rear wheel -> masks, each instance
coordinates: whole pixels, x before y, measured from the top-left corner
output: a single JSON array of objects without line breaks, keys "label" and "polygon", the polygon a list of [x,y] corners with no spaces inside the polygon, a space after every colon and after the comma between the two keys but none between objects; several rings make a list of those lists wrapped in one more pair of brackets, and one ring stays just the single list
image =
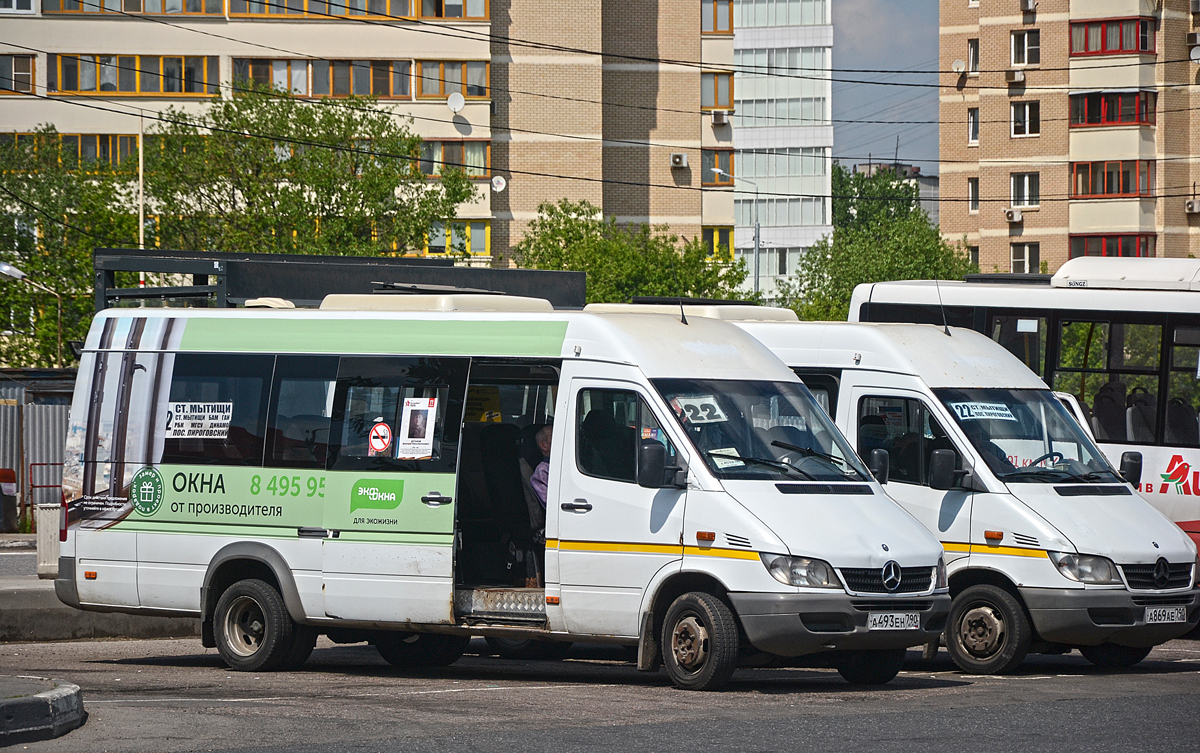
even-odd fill
[{"label": "rear wheel", "polygon": [[383,659],[394,666],[409,668],[428,668],[446,666],[458,660],[467,648],[470,640],[470,636],[456,636],[441,634],[419,633],[385,632],[377,635],[373,641],[376,648]]},{"label": "rear wheel", "polygon": [[489,646],[500,658],[514,660],[561,660],[566,656],[572,646],[571,642],[565,642],[530,640],[517,640],[495,637],[487,637],[486,641]]},{"label": "rear wheel", "polygon": [[673,683],[679,688],[693,690],[717,690],[729,681],[738,664],[739,650],[739,629],[733,614],[727,605],[715,596],[704,592],[691,592],[682,595],[675,600],[666,613],[661,641],[664,664]]},{"label": "rear wheel", "polygon": [[957,666],[965,672],[984,675],[1009,673],[1022,662],[1029,650],[1032,639],[1032,628],[1020,603],[1007,590],[991,585],[977,585],[966,589],[955,598],[951,607],[945,635],[947,650]]},{"label": "rear wheel", "polygon": [[214,615],[214,638],[220,654],[231,669],[246,671],[269,671],[277,668],[287,659],[294,646],[296,625],[291,619],[281,596],[273,586],[261,580],[249,579],[236,582],[223,593],[218,601]]},{"label": "rear wheel", "polygon": [[1133,666],[1145,659],[1153,648],[1142,648],[1122,646],[1108,643],[1095,646],[1084,646],[1079,648],[1082,655],[1095,666],[1105,668],[1124,668]]},{"label": "rear wheel", "polygon": [[881,685],[890,682],[899,672],[906,656],[906,649],[888,649],[886,650],[868,650],[840,653],[835,657],[834,664],[841,676],[848,682],[855,685]]}]

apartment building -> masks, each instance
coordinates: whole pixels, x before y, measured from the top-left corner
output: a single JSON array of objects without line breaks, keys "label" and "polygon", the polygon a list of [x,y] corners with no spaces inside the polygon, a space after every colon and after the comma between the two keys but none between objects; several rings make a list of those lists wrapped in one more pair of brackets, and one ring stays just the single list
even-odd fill
[{"label": "apartment building", "polygon": [[[832,231],[831,182],[830,171],[833,140],[830,75],[833,41],[830,0],[734,0],[734,40],[735,86],[733,124],[735,179],[735,255],[746,260],[751,275],[745,286],[773,298],[777,282],[795,272],[803,252]],[[754,233],[756,217],[760,230],[757,284],[755,280]]]},{"label": "apartment building", "polygon": [[[461,206],[455,221],[432,226],[425,254],[441,254],[464,247],[477,263],[504,263],[543,201],[587,199],[620,221],[664,224],[687,238],[734,224],[731,189],[702,186],[701,167],[711,149],[732,140],[722,113],[732,109],[732,28],[713,24],[722,11],[731,16],[729,0],[662,0],[650,5],[629,0],[568,0],[550,5],[534,0],[0,0],[0,133],[22,133],[49,122],[87,159],[124,159],[136,152],[140,115],[173,106],[197,110],[210,97],[226,96],[242,81],[270,82],[301,97],[317,99],[368,93],[399,116],[412,116],[412,129],[426,141],[423,163],[436,174],[438,162],[464,165],[479,187],[477,199]],[[449,108],[451,94],[462,94],[462,107]]]},{"label": "apartment building", "polygon": [[1191,203],[1200,174],[1200,131],[1196,114],[1200,92],[1195,85],[1197,65],[1188,58],[1199,43],[1200,5],[1192,0],[940,0],[940,89],[941,227],[950,241],[965,238],[982,271],[1053,272],[1067,259],[1083,255],[1185,257],[1200,254],[1200,203]]}]

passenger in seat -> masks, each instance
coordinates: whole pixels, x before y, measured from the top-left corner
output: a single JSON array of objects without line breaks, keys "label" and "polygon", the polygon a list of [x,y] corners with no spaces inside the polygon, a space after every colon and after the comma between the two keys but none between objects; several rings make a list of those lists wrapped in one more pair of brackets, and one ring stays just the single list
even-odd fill
[{"label": "passenger in seat", "polygon": [[543,460],[535,467],[530,480],[531,485],[543,509],[547,508],[547,488],[553,424],[548,424],[538,431],[535,437],[535,442],[543,456]]}]

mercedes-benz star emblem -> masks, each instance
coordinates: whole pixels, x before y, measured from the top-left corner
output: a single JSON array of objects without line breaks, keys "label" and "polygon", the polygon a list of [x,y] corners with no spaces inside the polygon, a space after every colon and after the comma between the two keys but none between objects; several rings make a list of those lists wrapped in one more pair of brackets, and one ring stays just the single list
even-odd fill
[{"label": "mercedes-benz star emblem", "polygon": [[1153,574],[1154,583],[1157,588],[1164,588],[1168,585],[1170,578],[1170,571],[1168,561],[1164,558],[1159,558],[1155,564]]},{"label": "mercedes-benz star emblem", "polygon": [[894,561],[889,561],[883,567],[881,571],[882,581],[883,585],[887,591],[893,592],[900,586],[901,582],[902,574],[900,566]]}]

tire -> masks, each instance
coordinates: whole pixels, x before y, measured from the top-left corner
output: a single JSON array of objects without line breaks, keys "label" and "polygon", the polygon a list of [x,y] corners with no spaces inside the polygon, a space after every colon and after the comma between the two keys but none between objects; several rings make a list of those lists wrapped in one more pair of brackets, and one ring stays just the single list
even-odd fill
[{"label": "tire", "polygon": [[391,665],[404,668],[432,668],[446,666],[458,660],[467,648],[471,637],[425,633],[385,632],[377,635],[373,642],[381,657]]},{"label": "tire", "polygon": [[486,637],[486,641],[489,647],[502,659],[516,660],[560,660],[565,658],[573,643],[567,642],[529,640],[516,640],[494,637]]},{"label": "tire", "polygon": [[1105,668],[1125,668],[1134,666],[1147,657],[1151,651],[1150,647],[1145,648],[1129,647],[1108,643],[1095,646],[1085,646],[1079,647],[1080,652],[1089,662],[1098,667]]},{"label": "tire", "polygon": [[715,596],[702,592],[690,592],[682,595],[673,602],[666,613],[661,638],[663,661],[672,682],[679,688],[689,690],[717,690],[727,683],[737,667],[739,658],[739,628],[733,613],[725,603]]},{"label": "tire", "polygon": [[214,614],[214,637],[219,653],[230,668],[241,671],[270,671],[279,667],[293,650],[296,626],[289,615],[280,593],[270,584],[258,579],[247,579],[235,583],[225,590],[218,601]]},{"label": "tire", "polygon": [[1008,591],[992,585],[976,585],[966,589],[957,596],[952,603],[945,634],[946,649],[955,663],[965,673],[984,675],[1010,673],[1023,661],[1029,650],[1032,640],[1033,630],[1022,606]]},{"label": "tire", "polygon": [[309,626],[301,625],[295,625],[293,639],[291,648],[287,655],[279,665],[278,670],[289,671],[298,669],[304,665],[313,651],[318,635],[317,630]]},{"label": "tire", "polygon": [[835,656],[834,665],[844,680],[853,685],[882,685],[891,681],[900,671],[906,656],[906,649],[885,649],[843,652]]}]

